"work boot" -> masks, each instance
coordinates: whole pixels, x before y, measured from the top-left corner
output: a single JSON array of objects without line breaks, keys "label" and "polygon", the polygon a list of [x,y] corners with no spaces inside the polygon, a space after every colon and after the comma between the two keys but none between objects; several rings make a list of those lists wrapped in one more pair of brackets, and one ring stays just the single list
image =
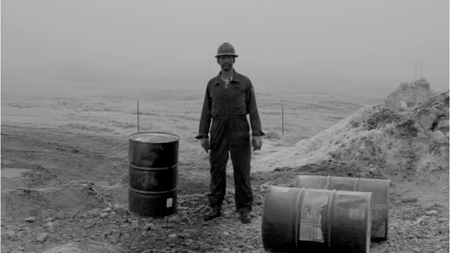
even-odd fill
[{"label": "work boot", "polygon": [[218,217],[222,215],[221,207],[219,206],[214,206],[203,216],[204,220],[208,221]]},{"label": "work boot", "polygon": [[240,219],[242,223],[251,223],[251,217],[249,212],[241,212],[240,215]]}]

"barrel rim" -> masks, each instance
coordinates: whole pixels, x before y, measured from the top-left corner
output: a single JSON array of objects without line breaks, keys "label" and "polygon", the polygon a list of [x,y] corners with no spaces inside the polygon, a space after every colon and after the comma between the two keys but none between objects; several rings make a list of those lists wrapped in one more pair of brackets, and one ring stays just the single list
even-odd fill
[{"label": "barrel rim", "polygon": [[153,134],[168,135],[172,137],[175,137],[176,140],[164,142],[141,142],[144,143],[156,144],[163,143],[170,143],[177,142],[181,139],[180,138],[178,135],[166,132],[153,131],[150,131],[146,132],[142,132],[134,133],[128,136],[129,141],[140,142],[132,139],[130,139],[134,136],[140,134]]}]

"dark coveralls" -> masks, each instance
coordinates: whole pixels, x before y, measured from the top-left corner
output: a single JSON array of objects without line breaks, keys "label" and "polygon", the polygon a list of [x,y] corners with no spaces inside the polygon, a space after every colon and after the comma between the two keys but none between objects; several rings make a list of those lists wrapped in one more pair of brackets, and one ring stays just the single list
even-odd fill
[{"label": "dark coveralls", "polygon": [[[197,139],[208,138],[209,129],[211,134],[210,143],[210,155],[211,175],[210,192],[208,195],[209,202],[212,207],[222,205],[226,191],[226,164],[230,153],[234,172],[235,192],[236,212],[250,212],[252,208],[253,197],[250,178],[250,163],[251,155],[250,130],[246,115],[250,114],[250,122],[253,136],[262,136],[261,125],[256,103],[254,91],[250,80],[245,76],[240,74],[233,70],[233,77],[227,86],[221,78],[220,74],[208,82],[200,121],[199,132]],[[210,128],[211,118],[212,120],[211,130]]]}]

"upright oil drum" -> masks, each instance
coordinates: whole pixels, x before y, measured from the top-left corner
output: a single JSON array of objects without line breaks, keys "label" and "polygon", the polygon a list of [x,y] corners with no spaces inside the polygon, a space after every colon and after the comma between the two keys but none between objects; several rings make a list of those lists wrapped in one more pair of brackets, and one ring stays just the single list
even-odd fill
[{"label": "upright oil drum", "polygon": [[133,214],[143,217],[152,217],[159,218],[176,213],[177,209],[178,154],[179,142],[179,137],[173,134],[157,132],[142,132],[129,135],[129,211]]},{"label": "upright oil drum", "polygon": [[386,240],[388,235],[388,222],[389,198],[390,180],[378,179],[356,178],[337,177],[325,176],[299,175],[296,179],[295,186],[299,188],[322,189],[367,192],[371,192],[373,200],[372,211],[372,228],[371,235],[372,239],[381,241],[382,240]]},{"label": "upright oil drum", "polygon": [[370,249],[371,214],[371,193],[367,192],[332,191],[326,190],[270,186],[266,194],[262,217],[262,239],[265,250],[271,252],[325,252],[368,253]]}]

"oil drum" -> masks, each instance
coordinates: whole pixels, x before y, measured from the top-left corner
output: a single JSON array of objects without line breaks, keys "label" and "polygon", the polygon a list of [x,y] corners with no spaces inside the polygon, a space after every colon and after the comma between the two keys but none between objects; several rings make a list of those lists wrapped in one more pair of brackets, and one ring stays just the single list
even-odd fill
[{"label": "oil drum", "polygon": [[371,192],[373,200],[372,211],[372,227],[371,236],[373,240],[379,240],[377,241],[387,240],[388,232],[388,222],[389,198],[390,180],[380,179],[354,178],[324,176],[302,175],[298,175],[295,182],[295,186],[299,188],[322,189],[367,192]]},{"label": "oil drum", "polygon": [[158,132],[140,132],[129,136],[129,210],[132,214],[144,217],[149,217],[160,218],[177,212],[177,192],[178,170],[178,159],[179,137],[173,134]]},{"label": "oil drum", "polygon": [[368,192],[357,192],[299,188],[270,186],[267,192],[263,206],[262,223],[262,239],[265,250],[271,252],[327,252],[368,253],[370,249],[371,209],[372,194]]}]

